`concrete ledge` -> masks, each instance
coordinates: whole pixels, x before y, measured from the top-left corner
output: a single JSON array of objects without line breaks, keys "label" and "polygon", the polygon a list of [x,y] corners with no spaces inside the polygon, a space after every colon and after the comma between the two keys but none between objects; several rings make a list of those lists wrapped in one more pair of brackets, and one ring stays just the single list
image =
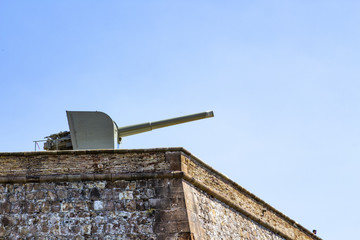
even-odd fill
[{"label": "concrete ledge", "polygon": [[67,175],[53,175],[31,176],[16,176],[0,177],[0,184],[13,183],[31,183],[54,182],[65,182],[88,181],[102,181],[106,180],[107,181],[128,180],[153,179],[179,178],[184,178],[184,173],[180,171],[175,171],[171,172],[167,172],[145,173],[133,173],[111,174],[89,174]]},{"label": "concrete ledge", "polygon": [[160,148],[138,149],[107,149],[85,150],[68,150],[46,151],[42,151],[20,152],[0,152],[0,157],[3,156],[25,156],[58,155],[73,155],[94,154],[110,154],[115,153],[119,154],[130,153],[144,153],[163,152],[167,152],[172,151],[170,152],[178,151],[190,154],[190,152],[185,149],[181,147],[175,147],[171,148]]}]

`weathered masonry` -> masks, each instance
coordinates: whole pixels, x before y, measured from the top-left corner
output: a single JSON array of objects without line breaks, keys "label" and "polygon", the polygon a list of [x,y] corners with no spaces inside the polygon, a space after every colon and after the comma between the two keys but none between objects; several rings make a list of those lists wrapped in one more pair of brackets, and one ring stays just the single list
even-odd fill
[{"label": "weathered masonry", "polygon": [[0,153],[0,239],[194,239],[198,240],[209,239],[296,239],[301,240],[320,239],[309,231],[198,159],[182,148],[167,148],[165,149],[127,150],[52,151],[44,152]]}]

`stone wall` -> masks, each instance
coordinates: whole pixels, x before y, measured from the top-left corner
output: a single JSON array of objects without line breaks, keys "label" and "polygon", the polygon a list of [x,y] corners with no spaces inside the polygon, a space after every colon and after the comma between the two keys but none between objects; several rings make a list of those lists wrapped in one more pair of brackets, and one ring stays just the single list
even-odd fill
[{"label": "stone wall", "polygon": [[154,187],[148,186],[146,182],[135,182],[117,181],[113,183],[105,181],[91,181],[87,182],[67,182],[47,183],[1,184],[2,200],[0,210],[2,215],[1,220],[0,236],[6,239],[24,239],[28,238],[45,239],[83,239],[89,237],[96,239],[107,236],[135,239],[147,239],[155,236],[153,230],[154,217],[148,212],[149,206],[149,198],[154,197]]},{"label": "stone wall", "polygon": [[213,197],[189,184],[184,181],[184,188],[187,210],[189,218],[190,229],[193,234],[195,239],[238,239],[277,240],[285,240],[283,238],[256,222],[252,220]]},{"label": "stone wall", "polygon": [[[245,216],[249,219],[281,237],[285,239],[295,239],[299,240],[318,239],[318,237],[282,213],[278,211],[262,200],[212,168],[193,156],[184,152],[181,156],[181,170],[184,174],[184,179],[189,183],[198,189],[201,190],[211,197],[216,199],[236,211],[241,215]],[[194,195],[197,192],[191,191]],[[254,238],[258,240],[263,238]]]},{"label": "stone wall", "polygon": [[150,179],[130,181],[121,180],[113,181],[55,182],[44,183],[0,184],[1,199],[0,204],[0,238],[5,239],[162,239],[166,238],[175,239],[181,239],[181,233],[189,231],[182,195],[176,198],[178,194],[168,190],[167,186],[178,186],[182,183],[180,179]]},{"label": "stone wall", "polygon": [[0,239],[183,239],[201,240],[212,239],[255,239],[266,240],[295,239],[299,240],[320,239],[309,231],[201,161],[182,148],[171,148],[167,149],[64,151],[18,153],[0,153]]}]

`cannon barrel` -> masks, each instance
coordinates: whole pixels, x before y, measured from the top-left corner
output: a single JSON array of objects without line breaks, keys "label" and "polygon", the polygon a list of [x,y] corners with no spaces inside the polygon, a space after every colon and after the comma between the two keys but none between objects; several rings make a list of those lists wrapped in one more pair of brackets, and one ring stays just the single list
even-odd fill
[{"label": "cannon barrel", "polygon": [[119,138],[128,136],[153,130],[156,129],[170,126],[188,122],[202,119],[212,117],[214,116],[213,111],[205,111],[207,112],[203,112],[184,116],[173,118],[157,121],[138,124],[132,125],[127,126],[118,128],[118,134]]}]

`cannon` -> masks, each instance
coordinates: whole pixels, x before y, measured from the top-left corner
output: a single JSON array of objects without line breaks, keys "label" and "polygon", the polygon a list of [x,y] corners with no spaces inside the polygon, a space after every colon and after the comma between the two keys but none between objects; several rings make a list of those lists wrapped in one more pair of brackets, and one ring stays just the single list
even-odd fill
[{"label": "cannon", "polygon": [[149,131],[156,129],[207,118],[215,116],[214,115],[213,111],[209,111],[173,118],[153,122],[149,122],[121,127],[120,127],[105,113],[97,111],[66,111],[70,132],[66,131],[48,136],[44,146],[44,150],[63,150],[72,149],[76,150],[85,149],[115,149],[121,141],[123,137],[129,136]]}]

